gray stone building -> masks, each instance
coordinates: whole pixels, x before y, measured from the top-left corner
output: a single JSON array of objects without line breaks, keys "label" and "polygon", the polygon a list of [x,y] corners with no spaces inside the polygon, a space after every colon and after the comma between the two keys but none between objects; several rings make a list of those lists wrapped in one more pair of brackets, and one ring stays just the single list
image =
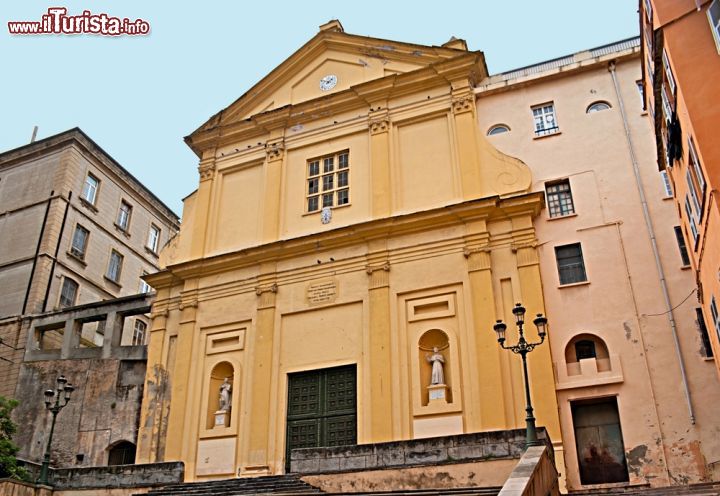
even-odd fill
[{"label": "gray stone building", "polygon": [[[49,335],[27,344],[30,316],[57,311],[64,308],[151,291],[140,277],[158,270],[160,250],[179,228],[178,216],[82,131],[75,128],[0,154],[0,340],[0,395],[14,396],[24,349],[53,349],[63,337]],[[126,320],[120,340],[123,345],[143,345],[147,334],[148,318],[140,315]],[[104,329],[102,324],[83,325],[79,345],[90,348],[102,346]]]}]

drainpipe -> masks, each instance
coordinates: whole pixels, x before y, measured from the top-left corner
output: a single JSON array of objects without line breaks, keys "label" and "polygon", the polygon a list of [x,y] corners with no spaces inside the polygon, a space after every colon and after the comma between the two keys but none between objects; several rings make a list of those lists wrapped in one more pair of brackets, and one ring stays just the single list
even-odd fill
[{"label": "drainpipe", "polygon": [[[32,265],[28,283],[21,312],[21,316],[25,314],[36,269],[39,254],[47,222],[49,211],[54,195],[54,191],[51,191],[50,196],[48,199],[41,228],[38,239]],[[33,136],[38,128],[36,126]]]},{"label": "drainpipe", "polygon": [[51,269],[45,294],[43,304],[42,312],[47,311],[47,307],[49,295],[55,270],[60,247],[63,238],[64,230],[72,197],[72,192],[69,191],[66,206],[61,225],[57,243],[53,259]]},{"label": "drainpipe", "polygon": [[677,327],[668,291],[666,279],[660,256],[656,238],[649,212],[647,201],[642,183],[638,164],[632,140],[623,100],[620,91],[615,70],[617,64],[613,61],[609,63],[608,69],[611,75],[623,123],[637,188],[640,197],[644,220],[648,231],[659,277],[665,306],[673,337],[676,352],[679,363],[684,392],[691,424],[695,424],[695,417],[688,384],[684,361],[681,351],[677,331]]}]

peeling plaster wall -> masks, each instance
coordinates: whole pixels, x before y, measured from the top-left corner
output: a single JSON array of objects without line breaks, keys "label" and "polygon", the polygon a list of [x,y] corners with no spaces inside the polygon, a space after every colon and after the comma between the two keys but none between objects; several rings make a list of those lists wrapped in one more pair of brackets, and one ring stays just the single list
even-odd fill
[{"label": "peeling plaster wall", "polygon": [[[51,464],[57,467],[106,465],[108,460],[108,448],[120,441],[129,441],[136,444],[136,440],[146,363],[141,360],[98,359],[94,360],[63,360],[28,362],[21,365],[17,393],[23,400],[13,414],[18,430],[14,440],[21,448],[19,457],[39,462],[43,456],[51,423],[51,414],[46,411],[43,401],[43,391],[54,386],[58,375],[64,375],[76,388],[69,403],[58,415],[52,443]],[[82,462],[77,459],[79,454],[83,455]]]}]

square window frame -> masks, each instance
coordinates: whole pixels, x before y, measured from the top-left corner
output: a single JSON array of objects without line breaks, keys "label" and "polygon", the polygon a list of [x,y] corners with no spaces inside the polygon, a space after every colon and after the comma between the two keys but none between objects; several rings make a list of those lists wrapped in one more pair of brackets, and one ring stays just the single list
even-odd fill
[{"label": "square window frame", "polygon": [[[350,160],[349,156],[350,152],[349,148],[345,148],[331,154],[327,154],[316,156],[306,160],[305,165],[305,177],[303,186],[304,190],[302,215],[312,215],[321,213],[323,209],[328,207],[334,209],[348,206],[351,204],[349,191],[352,189],[352,178]],[[347,191],[348,202],[341,204],[338,203],[339,195],[341,191]],[[309,184],[311,180],[317,180],[317,191],[310,194]],[[332,188],[325,190],[324,188],[326,176],[332,176]],[[345,185],[340,186],[339,176],[343,173],[347,175],[347,181]],[[330,205],[325,205],[325,194],[332,194],[332,201]],[[332,159],[332,170],[326,171],[326,159]],[[313,162],[318,164],[317,170],[315,174],[311,174]],[[341,159],[342,155],[347,155],[347,160],[344,161],[345,167],[340,167],[343,162]],[[316,209],[310,209],[310,201],[316,201]]]}]

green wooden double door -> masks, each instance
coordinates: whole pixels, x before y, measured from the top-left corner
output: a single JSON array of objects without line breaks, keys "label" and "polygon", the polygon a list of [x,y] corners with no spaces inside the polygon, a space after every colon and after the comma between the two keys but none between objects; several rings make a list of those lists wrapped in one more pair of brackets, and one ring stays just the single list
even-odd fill
[{"label": "green wooden double door", "polygon": [[299,448],[341,446],[357,444],[357,409],[356,405],[357,391],[356,365],[345,366],[290,374],[288,380],[288,404],[286,446],[286,470],[289,470],[291,449]]}]

